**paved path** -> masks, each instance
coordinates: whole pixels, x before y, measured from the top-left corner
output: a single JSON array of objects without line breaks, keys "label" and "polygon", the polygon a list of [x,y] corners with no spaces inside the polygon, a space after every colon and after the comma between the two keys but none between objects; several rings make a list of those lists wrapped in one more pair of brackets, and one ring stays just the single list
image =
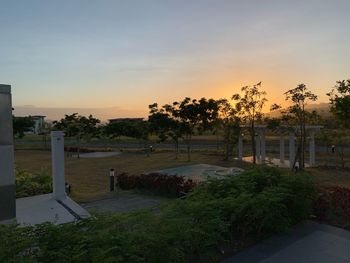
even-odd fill
[{"label": "paved path", "polygon": [[127,195],[113,198],[105,199],[81,204],[84,208],[89,210],[99,212],[97,213],[120,212],[118,213],[135,211],[140,209],[157,207],[161,202],[161,200],[156,198],[140,196],[136,195]]},{"label": "paved path", "polygon": [[342,229],[316,223],[309,221],[292,230],[288,233],[283,234],[273,237],[258,244],[239,253],[232,257],[221,262],[223,263],[256,263],[258,262],[265,263],[343,263],[350,262],[350,232]]}]

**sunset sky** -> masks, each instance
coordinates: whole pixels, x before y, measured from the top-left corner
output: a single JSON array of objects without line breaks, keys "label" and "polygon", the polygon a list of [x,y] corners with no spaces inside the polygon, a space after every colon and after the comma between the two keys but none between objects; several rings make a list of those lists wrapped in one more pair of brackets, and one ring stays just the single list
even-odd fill
[{"label": "sunset sky", "polygon": [[68,0],[36,1],[0,0],[0,83],[12,85],[14,106],[22,110],[17,114],[46,114],[50,118],[55,118],[64,112],[71,113],[77,109],[83,113],[90,112],[103,119],[114,117],[135,117],[147,115],[147,105],[156,102],[162,104],[187,97],[229,97],[243,86],[261,81],[271,103],[283,101],[283,92],[303,82],[319,96],[319,102],[327,102],[326,94],[334,85],[336,80],[350,78],[350,1],[315,0],[291,1],[275,0],[235,1],[215,0],[157,0],[122,1],[112,0]]}]

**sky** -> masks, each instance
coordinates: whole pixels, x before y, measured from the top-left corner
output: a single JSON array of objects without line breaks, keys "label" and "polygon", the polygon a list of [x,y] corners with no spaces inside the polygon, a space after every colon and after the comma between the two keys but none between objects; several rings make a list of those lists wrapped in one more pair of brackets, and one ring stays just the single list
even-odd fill
[{"label": "sky", "polygon": [[346,0],[295,0],[291,1],[249,0],[242,1],[229,0],[124,0],[30,0],[0,0],[0,83],[12,85],[13,103],[19,114],[45,114],[52,118],[77,111],[90,112],[103,119],[118,117],[146,117],[148,105],[156,102],[163,104],[183,99],[188,96],[192,98],[228,98],[239,91],[242,86],[251,85],[262,81],[262,87],[268,94],[269,103],[284,101],[283,92],[304,82],[319,98],[319,102],[327,102],[326,95],[338,80],[350,78],[349,66],[350,56],[350,15],[350,1]]}]

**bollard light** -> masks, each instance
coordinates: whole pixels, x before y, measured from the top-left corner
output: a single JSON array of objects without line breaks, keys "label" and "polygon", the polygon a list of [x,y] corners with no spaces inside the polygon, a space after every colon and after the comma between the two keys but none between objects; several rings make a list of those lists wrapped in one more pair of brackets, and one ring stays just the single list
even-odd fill
[{"label": "bollard light", "polygon": [[111,168],[109,173],[110,181],[110,192],[114,192],[115,188],[115,183],[114,185],[115,177],[115,172],[113,168]]}]

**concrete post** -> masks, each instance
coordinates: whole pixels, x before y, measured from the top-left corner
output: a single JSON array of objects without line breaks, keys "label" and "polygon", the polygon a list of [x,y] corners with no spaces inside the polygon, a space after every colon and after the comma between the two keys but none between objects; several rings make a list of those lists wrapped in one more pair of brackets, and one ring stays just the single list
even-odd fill
[{"label": "concrete post", "polygon": [[53,188],[53,195],[54,199],[58,200],[62,200],[66,198],[65,185],[65,181],[64,158],[64,133],[61,131],[52,131],[51,134],[51,144],[52,162],[52,166]]},{"label": "concrete post", "polygon": [[13,131],[12,116],[12,106],[11,85],[6,85],[0,84],[0,222],[12,222],[16,217],[16,205],[15,186],[14,163]]},{"label": "concrete post", "polygon": [[294,168],[293,167],[295,156],[295,133],[294,131],[290,131],[289,136],[289,164],[290,168]]},{"label": "concrete post", "polygon": [[240,132],[238,139],[238,159],[242,161],[243,157],[243,136]]},{"label": "concrete post", "polygon": [[260,163],[261,161],[261,148],[260,131],[258,130],[256,137],[255,135],[256,151],[256,159],[257,163]]},{"label": "concrete post", "polygon": [[264,163],[265,163],[266,159],[266,146],[265,133],[265,129],[261,129],[260,132],[261,148],[261,162]]},{"label": "concrete post", "polygon": [[315,164],[315,132],[312,128],[310,131],[310,138],[309,147],[310,161],[309,159],[310,166],[314,166]]},{"label": "concrete post", "polygon": [[283,164],[284,164],[285,160],[285,146],[284,137],[282,134],[280,137],[280,163]]}]

